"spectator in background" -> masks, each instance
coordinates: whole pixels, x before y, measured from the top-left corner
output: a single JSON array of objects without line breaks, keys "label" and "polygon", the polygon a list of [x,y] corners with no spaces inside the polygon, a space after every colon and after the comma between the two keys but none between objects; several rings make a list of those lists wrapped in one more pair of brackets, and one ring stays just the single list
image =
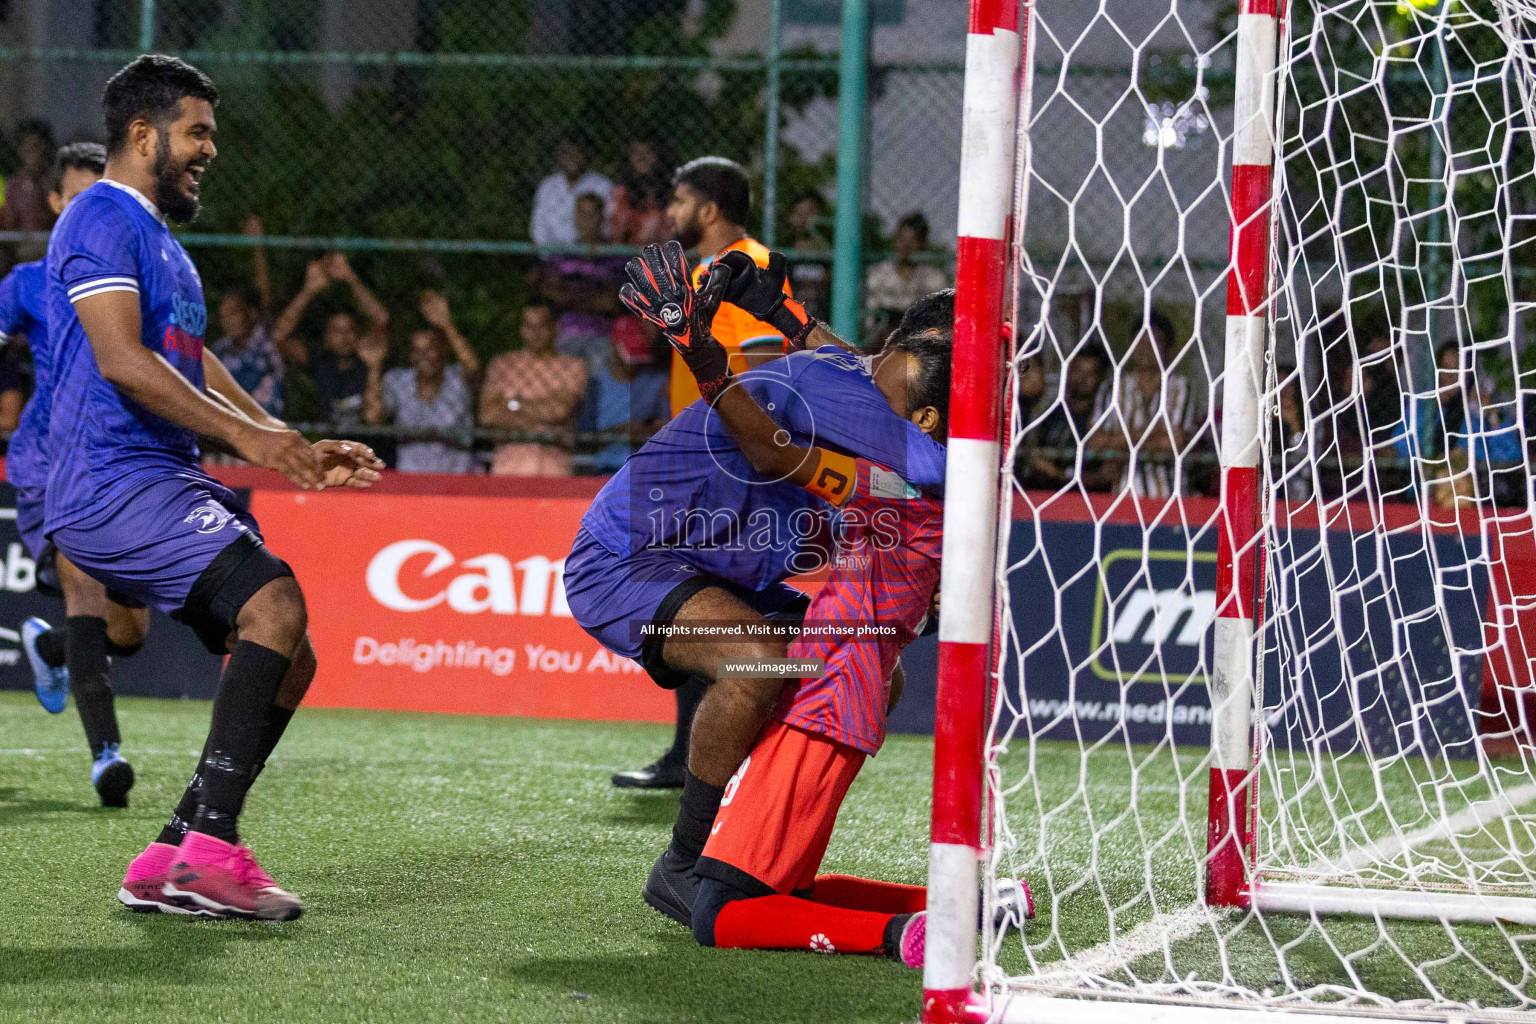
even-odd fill
[{"label": "spectator in background", "polygon": [[[1450,508],[1464,492],[1509,503],[1524,504],[1524,445],[1515,422],[1504,423],[1495,410],[1490,410],[1490,399],[1481,386],[1474,366],[1463,366],[1463,354],[1457,341],[1442,342],[1436,353],[1436,390],[1429,401],[1417,401],[1405,395],[1402,414],[1391,443],[1400,459],[1409,460],[1416,481],[1447,480],[1454,494],[1443,502]],[[1454,477],[1464,473],[1469,479],[1459,484]]]},{"label": "spectator in background", "polygon": [[[253,285],[227,291],[221,297],[218,305],[220,337],[209,346],[239,384],[268,412],[280,418],[285,408],[283,388],[285,372],[284,363],[267,328],[271,307],[270,279],[265,248],[259,243],[253,247]],[[260,216],[251,215],[242,224],[242,234],[259,240],[265,231]]]},{"label": "spectator in background", "polygon": [[1082,344],[1065,364],[1060,385],[1061,398],[1039,424],[1027,432],[1025,440],[1024,465],[1021,470],[1024,487],[1056,490],[1078,474],[1077,455],[1081,452],[1082,466],[1079,482],[1086,491],[1106,491],[1114,480],[1113,474],[1106,471],[1102,456],[1084,450],[1096,431],[1096,423],[1104,410],[1105,383],[1112,360],[1107,349],[1097,340]]},{"label": "spectator in background", "polygon": [[572,245],[577,243],[576,214],[576,197],[589,193],[599,196],[606,207],[614,187],[609,179],[589,169],[589,159],[585,146],[573,136],[566,136],[558,142],[555,151],[557,171],[544,179],[537,188],[534,198],[529,236],[536,245]]},{"label": "spectator in background", "polygon": [[[829,215],[828,203],[818,192],[807,192],[799,197],[791,207],[789,219],[792,236],[791,248],[804,251],[829,251],[831,246],[822,229]],[[790,266],[789,277],[794,293],[810,314],[824,321],[829,317],[831,290],[831,266],[829,261],[815,260],[800,260]]]},{"label": "spectator in background", "polygon": [[496,447],[491,473],[509,476],[570,476],[572,471],[571,447],[576,412],[587,390],[588,368],[585,360],[560,353],[556,348],[557,310],[547,299],[532,298],[524,306],[519,324],[523,349],[498,355],[488,366],[480,404],[481,425],[551,435],[548,442],[512,442]]},{"label": "spectator in background", "polygon": [[[31,119],[20,122],[16,130],[16,147],[20,163],[17,172],[5,178],[3,184],[3,202],[0,206],[0,230],[41,232],[51,230],[55,217],[48,203],[50,180],[56,147],[52,128],[45,120]],[[15,247],[16,261],[22,261],[41,258],[46,250],[46,242],[21,242]]]},{"label": "spectator in background", "polygon": [[280,418],[284,410],[284,362],[263,322],[260,295],[254,288],[244,287],[225,292],[219,300],[219,324],[221,336],[209,347],[238,383],[269,413]]},{"label": "spectator in background", "polygon": [[885,337],[893,330],[908,307],[929,293],[947,288],[949,284],[946,273],[935,265],[916,262],[914,258],[929,249],[929,224],[921,212],[913,212],[902,218],[898,224],[894,240],[892,257],[870,267],[866,277],[866,305],[868,313],[870,348],[877,351]]},{"label": "spectator in background", "polygon": [[1280,485],[1287,500],[1294,501],[1308,501],[1315,493],[1308,448],[1307,422],[1300,375],[1281,386],[1278,407],[1279,428],[1275,437],[1278,442],[1279,470],[1282,475]]},{"label": "spectator in background", "polygon": [[[384,306],[356,274],[343,254],[332,253],[307,265],[304,287],[279,317],[271,336],[287,366],[307,367],[313,380],[322,416],[335,425],[355,425],[362,420],[363,404],[369,373],[368,366],[359,357],[360,348],[367,348],[372,353],[387,353],[389,315]],[[356,306],[367,323],[367,329],[360,332],[356,313],[336,311],[326,317],[320,352],[311,357],[310,347],[295,333],[304,314],[314,299],[338,283],[347,287]]]},{"label": "spectator in background", "polygon": [[593,373],[609,359],[614,322],[623,311],[618,300],[618,288],[623,281],[626,257],[601,255],[592,250],[602,241],[603,202],[601,197],[591,192],[577,197],[576,206],[577,243],[589,247],[586,253],[570,253],[543,259],[536,267],[531,278],[532,293],[547,296],[563,310],[557,325],[557,348],[562,353],[584,359]]},{"label": "spectator in background", "polygon": [[1172,322],[1155,308],[1128,351],[1117,396],[1110,399],[1109,418],[1090,444],[1118,454],[1109,464],[1118,470],[1120,490],[1130,490],[1139,497],[1166,498],[1183,493],[1176,457],[1183,452],[1196,418],[1189,379],[1170,365],[1175,342]]},{"label": "spectator in background", "polygon": [[615,473],[633,452],[661,428],[670,416],[669,393],[670,377],[657,361],[656,332],[653,326],[637,317],[625,316],[615,323],[609,355],[593,375],[595,414],[595,428],[600,431],[627,429],[628,440],[614,441],[597,453],[593,468],[602,473]]},{"label": "spectator in background", "polygon": [[374,343],[359,347],[359,357],[366,363],[368,374],[363,413],[365,422],[376,425],[388,422],[406,430],[464,432],[464,437],[398,441],[395,469],[404,473],[471,473],[477,468],[468,433],[474,425],[472,409],[474,381],[480,370],[479,358],[454,324],[446,296],[434,290],[422,291],[419,306],[424,325],[413,331],[410,338],[410,367],[382,371],[387,349]]},{"label": "spectator in background", "polygon": [[1361,334],[1366,340],[1359,362],[1360,376],[1360,391],[1365,429],[1369,438],[1377,438],[1379,432],[1385,430],[1390,432],[1401,417],[1402,403],[1402,391],[1397,354],[1391,351],[1390,329],[1384,318],[1378,319],[1367,319]]},{"label": "spectator in background", "polygon": [[644,139],[634,139],[629,142],[626,163],[621,170],[609,201],[607,237],[611,242],[639,246],[668,239],[670,235],[665,209],[671,186],[672,169],[655,142]]}]

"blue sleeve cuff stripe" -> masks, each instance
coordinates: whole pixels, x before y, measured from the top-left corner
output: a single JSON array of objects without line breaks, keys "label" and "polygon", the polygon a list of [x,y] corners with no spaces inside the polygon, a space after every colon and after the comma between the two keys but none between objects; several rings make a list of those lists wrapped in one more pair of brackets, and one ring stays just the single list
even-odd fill
[{"label": "blue sleeve cuff stripe", "polygon": [[81,297],[84,292],[94,292],[102,286],[112,285],[119,290],[139,291],[137,280],[133,277],[120,275],[113,275],[90,278],[76,283],[67,289],[67,294],[72,300]]},{"label": "blue sleeve cuff stripe", "polygon": [[104,283],[92,288],[70,293],[69,298],[72,303],[100,294],[111,292],[125,292],[138,295],[139,290],[136,284],[131,283]]}]

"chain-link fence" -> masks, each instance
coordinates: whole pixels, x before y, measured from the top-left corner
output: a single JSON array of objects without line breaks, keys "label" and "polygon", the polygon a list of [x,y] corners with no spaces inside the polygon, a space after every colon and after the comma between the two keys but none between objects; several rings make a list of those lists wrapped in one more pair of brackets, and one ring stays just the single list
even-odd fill
[{"label": "chain-link fence", "polygon": [[[11,0],[0,14],[0,125],[46,118],[57,142],[100,137],[99,93],[109,75],[142,51],[176,52],[211,74],[220,88],[218,155],[203,184],[203,215],[181,233],[200,265],[217,337],[220,297],[256,283],[258,259],[267,267],[269,323],[301,292],[310,261],[338,249],[389,311],[394,362],[404,364],[424,287],[447,294],[455,324],[484,360],[518,347],[520,310],[538,284],[539,261],[560,254],[627,255],[656,225],[672,168],[706,152],[727,155],[750,168],[757,200],[749,229],[796,260],[796,286],[824,304],[829,295],[837,180],[839,5],[809,0],[368,0]],[[901,219],[920,213],[931,228],[932,250],[915,258],[950,274],[959,173],[965,6],[943,0],[876,0],[868,101],[864,252],[866,264],[889,258]],[[1037,54],[1035,144],[1041,182],[1094,154],[1096,141],[1080,129],[1103,121],[1116,132],[1189,131],[1176,145],[1159,137],[1135,148],[1147,160],[1164,160],[1175,179],[1214,181],[1215,131],[1201,132],[1196,114],[1223,118],[1222,97],[1189,105],[1196,89],[1222,77],[1181,65],[1172,39],[1164,67],[1136,67],[1113,46],[1099,59],[1061,53],[1046,39]],[[1114,234],[1126,206],[1108,186],[1075,207],[1103,224],[1100,250],[1071,252],[1049,195],[1035,189],[1029,248],[1100,273],[1125,246],[1149,252],[1184,235],[1213,278],[1225,260],[1225,210],[1215,189],[1197,223],[1154,217],[1155,196],[1136,199],[1133,237]],[[534,205],[539,183],[554,173],[562,142],[578,147],[588,168],[624,193],[630,218],[609,216],[603,238],[535,239]],[[356,306],[347,287],[332,287],[307,309],[295,333],[318,349],[331,313]],[[293,372],[285,415],[308,422],[328,419],[300,372]],[[16,258],[35,256],[43,235],[0,231]],[[1093,93],[1093,85],[1118,111],[1071,111],[1064,101]],[[14,174],[22,159],[15,130],[0,167]],[[1146,103],[1123,105],[1131,81],[1142,83]],[[1071,3],[1041,0],[1041,10],[1073,11]],[[1193,2],[1191,24],[1204,21],[1204,6]],[[1075,86],[1056,90],[1064,66]]]}]

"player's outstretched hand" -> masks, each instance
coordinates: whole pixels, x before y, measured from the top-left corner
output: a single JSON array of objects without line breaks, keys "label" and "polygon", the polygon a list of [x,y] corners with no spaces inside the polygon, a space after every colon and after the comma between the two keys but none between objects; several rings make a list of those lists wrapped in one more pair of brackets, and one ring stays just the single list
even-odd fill
[{"label": "player's outstretched hand", "polygon": [[357,489],[367,488],[380,479],[384,463],[369,446],[352,441],[326,439],[315,443],[312,448],[318,457],[323,471],[323,487],[335,487],[342,486]]},{"label": "player's outstretched hand", "polygon": [[294,430],[269,428],[251,424],[234,447],[239,454],[255,465],[278,471],[303,489],[320,489],[324,482],[320,457],[302,435]]},{"label": "player's outstretched hand", "polygon": [[804,348],[806,340],[818,322],[807,313],[803,305],[784,292],[788,263],[782,253],[770,252],[767,267],[759,267],[747,252],[731,250],[717,257],[711,273],[728,270],[731,278],[723,299],[778,330],[789,342],[792,351]]},{"label": "player's outstretched hand", "polygon": [[620,300],[636,315],[656,325],[692,371],[704,396],[711,404],[730,379],[729,355],[710,332],[710,325],[729,284],[729,274],[711,272],[697,293],[692,286],[682,246],[674,240],[661,245],[647,244],[641,257],[634,257],[625,265],[630,282],[620,287]]}]

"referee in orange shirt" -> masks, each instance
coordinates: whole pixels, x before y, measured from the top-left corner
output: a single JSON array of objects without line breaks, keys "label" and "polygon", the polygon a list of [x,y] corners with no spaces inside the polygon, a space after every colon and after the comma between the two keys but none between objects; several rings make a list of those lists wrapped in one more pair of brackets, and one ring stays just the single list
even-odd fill
[{"label": "referee in orange shirt", "polygon": [[[750,217],[752,198],[750,180],[744,167],[724,157],[702,156],[682,166],[673,175],[673,189],[667,212],[674,236],[687,249],[698,250],[692,274],[695,286],[716,257],[729,250],[744,250],[759,267],[767,267],[770,249],[749,236],[744,226]],[[704,680],[694,678],[676,688],[677,718],[673,746],[659,759],[646,767],[614,774],[612,780],[615,786],[639,788],[680,788],[683,784],[692,718],[707,685]],[[739,373],[785,354],[785,337],[731,303],[722,304],[711,324],[711,333],[729,353],[732,372]],[[673,416],[700,397],[695,377],[674,350],[670,382],[671,410]],[[792,292],[786,280],[784,292]]]},{"label": "referee in orange shirt", "polygon": [[[673,191],[667,210],[674,236],[685,248],[698,250],[692,273],[695,287],[712,262],[721,254],[732,249],[746,252],[759,267],[767,267],[770,249],[749,236],[744,225],[749,218],[752,198],[749,178],[743,166],[723,157],[705,156],[685,164],[673,174]],[[729,353],[732,372],[739,373],[785,354],[785,337],[736,306],[724,302],[712,322],[711,333]],[[673,416],[700,397],[697,382],[674,350],[671,377],[671,410]],[[791,293],[786,280],[785,291]]]}]

